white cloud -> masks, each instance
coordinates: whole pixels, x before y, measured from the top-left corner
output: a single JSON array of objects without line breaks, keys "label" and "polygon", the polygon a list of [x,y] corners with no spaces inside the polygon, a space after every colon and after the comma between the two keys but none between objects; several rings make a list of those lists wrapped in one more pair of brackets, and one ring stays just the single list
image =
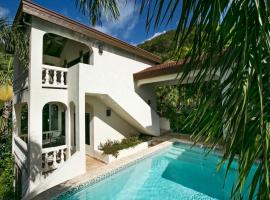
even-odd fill
[{"label": "white cloud", "polygon": [[138,46],[136,45],[141,44],[154,38],[166,33],[167,32],[165,29],[164,31],[158,32],[155,33],[155,34],[148,38],[140,42],[135,43],[135,42],[130,43],[135,46]]},{"label": "white cloud", "polygon": [[146,41],[148,41],[154,38],[166,33],[167,32],[165,29],[164,31],[155,33],[154,35],[145,40]]},{"label": "white cloud", "polygon": [[0,5],[0,18],[4,18],[8,17],[9,13],[10,15],[10,10],[4,7],[1,7]]},{"label": "white cloud", "polygon": [[138,14],[138,8],[136,7],[135,6],[133,1],[118,0],[118,6],[120,13],[120,17],[116,20],[108,19],[108,18],[104,16],[102,22],[102,26],[95,26],[94,28],[98,30],[114,36],[123,35],[123,37],[127,39],[134,28],[138,22],[139,15]]}]

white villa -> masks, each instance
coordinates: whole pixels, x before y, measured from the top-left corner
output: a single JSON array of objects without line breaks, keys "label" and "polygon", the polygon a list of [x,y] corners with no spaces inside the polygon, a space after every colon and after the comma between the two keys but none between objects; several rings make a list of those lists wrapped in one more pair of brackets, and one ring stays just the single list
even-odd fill
[{"label": "white villa", "polygon": [[65,181],[85,173],[86,169],[86,154],[100,160],[101,153],[98,149],[99,144],[109,139],[114,140],[119,140],[128,136],[143,134],[159,136],[163,129],[168,129],[168,122],[156,113],[156,105],[155,88],[163,83],[172,84],[182,63],[174,63],[160,64],[160,60],[157,56],[74,21],[40,6],[28,1],[22,1],[15,20],[25,25],[30,42],[29,51],[30,57],[29,68],[26,70],[21,67],[19,62],[15,62],[14,71],[13,134],[13,152],[15,157],[16,167],[17,186],[21,193],[23,199],[27,199]]}]

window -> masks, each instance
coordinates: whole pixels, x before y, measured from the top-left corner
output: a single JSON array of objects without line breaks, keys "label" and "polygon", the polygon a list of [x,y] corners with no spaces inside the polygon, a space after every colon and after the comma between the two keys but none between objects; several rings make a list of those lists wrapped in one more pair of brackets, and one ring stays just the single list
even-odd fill
[{"label": "window", "polygon": [[50,129],[53,130],[58,130],[58,106],[54,104],[51,105],[50,113],[50,117],[51,121],[50,125],[51,125]]},{"label": "window", "polygon": [[43,132],[48,131],[57,130],[59,129],[58,122],[58,105],[54,104],[46,104],[43,109]]},{"label": "window", "polygon": [[28,133],[28,108],[27,104],[26,104],[22,106],[21,111],[21,133],[19,134],[23,135],[27,135]]}]

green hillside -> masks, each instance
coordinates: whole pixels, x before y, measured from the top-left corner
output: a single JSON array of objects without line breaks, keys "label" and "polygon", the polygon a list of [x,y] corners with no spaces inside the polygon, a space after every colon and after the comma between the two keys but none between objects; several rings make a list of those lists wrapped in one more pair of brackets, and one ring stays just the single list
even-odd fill
[{"label": "green hillside", "polygon": [[[168,118],[170,121],[171,129],[175,132],[185,133],[189,134],[193,131],[191,127],[185,127],[185,120],[188,116],[193,108],[195,108],[197,102],[198,94],[196,94],[196,90],[190,83],[185,85],[180,85],[160,86],[156,88],[157,104],[157,111],[159,115]],[[160,56],[163,62],[170,60],[177,60],[177,55],[174,54],[174,42],[175,30],[171,30],[167,32],[143,43],[138,45],[138,47]],[[184,44],[184,50],[180,57],[183,58],[191,47],[191,43],[192,35],[190,35]]]},{"label": "green hillside", "polygon": [[[158,36],[150,40],[146,41],[143,43],[137,46],[161,57],[162,61],[173,60],[177,60],[177,55],[174,54],[174,48],[175,48],[174,44],[175,44],[174,40],[175,34],[175,30],[170,30],[165,33]],[[184,50],[180,58],[183,58],[186,54],[188,50],[189,50],[191,46],[191,42],[192,36],[190,36],[186,41],[184,44]]]}]

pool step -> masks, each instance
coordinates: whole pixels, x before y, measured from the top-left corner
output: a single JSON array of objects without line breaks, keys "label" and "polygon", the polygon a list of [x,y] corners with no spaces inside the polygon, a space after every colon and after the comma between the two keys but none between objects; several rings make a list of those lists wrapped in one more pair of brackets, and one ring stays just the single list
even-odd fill
[{"label": "pool step", "polygon": [[211,154],[211,153],[206,156],[205,152],[196,150],[197,149],[192,150],[194,149],[182,149],[174,147],[172,148],[167,152],[170,153],[180,156],[188,156],[196,158],[210,161],[215,162],[220,161],[220,159],[217,159],[216,155]]},{"label": "pool step", "polygon": [[198,163],[205,164],[209,164],[213,166],[216,166],[218,163],[220,161],[215,158],[210,156],[204,157],[200,154],[193,153],[187,152],[181,152],[177,153],[174,151],[170,151],[165,154],[165,157],[167,157],[171,159],[176,160],[187,162],[198,164]]}]

